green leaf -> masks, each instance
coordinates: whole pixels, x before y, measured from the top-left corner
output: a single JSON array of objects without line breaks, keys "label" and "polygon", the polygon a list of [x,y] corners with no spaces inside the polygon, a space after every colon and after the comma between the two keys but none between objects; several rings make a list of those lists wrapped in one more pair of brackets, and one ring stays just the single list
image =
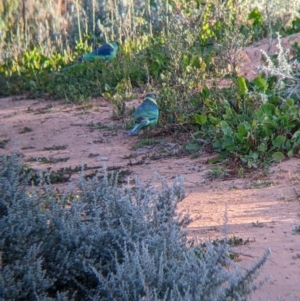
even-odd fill
[{"label": "green leaf", "polygon": [[209,97],[210,95],[210,89],[209,91],[208,87],[204,86],[201,92],[201,96],[205,99]]},{"label": "green leaf", "polygon": [[248,20],[253,20],[253,25],[255,26],[260,25],[263,21],[262,15],[258,9],[256,8],[250,12],[248,16]]},{"label": "green leaf", "polygon": [[291,107],[294,106],[295,102],[294,99],[291,98],[287,100],[286,99],[285,106]]},{"label": "green leaf", "polygon": [[207,115],[205,115],[195,114],[195,122],[200,125],[204,125],[207,121]]},{"label": "green leaf", "polygon": [[292,146],[291,140],[287,140],[285,144],[286,149],[289,150],[293,147]]},{"label": "green leaf", "polygon": [[104,97],[108,99],[112,98],[111,97],[111,94],[108,92],[104,92],[102,93],[103,97]]},{"label": "green leaf", "polygon": [[258,144],[257,150],[260,152],[266,152],[268,148],[267,143],[263,142],[259,145]]},{"label": "green leaf", "polygon": [[277,106],[281,105],[282,103],[282,98],[277,95],[274,95],[274,94],[269,97],[269,102],[274,105]]},{"label": "green leaf", "polygon": [[277,162],[280,162],[284,160],[285,158],[284,154],[281,152],[276,152],[272,154],[272,159]]},{"label": "green leaf", "polygon": [[277,136],[273,141],[272,139],[272,145],[277,148],[283,147],[282,146],[286,140],[286,137],[282,135]]},{"label": "green leaf", "polygon": [[259,167],[257,165],[257,163],[250,161],[248,163],[248,167],[251,168],[251,167],[255,168]]},{"label": "green leaf", "polygon": [[248,91],[248,90],[245,78],[243,77],[239,77],[237,78],[238,88],[238,95],[242,96],[246,94]]},{"label": "green leaf", "polygon": [[255,160],[258,158],[258,153],[257,152],[253,152],[251,149],[249,152],[248,158],[249,157]]},{"label": "green leaf", "polygon": [[222,149],[222,145],[221,141],[218,140],[213,143],[213,147],[216,149]]},{"label": "green leaf", "polygon": [[190,143],[185,146],[186,150],[191,151],[199,151],[200,147],[198,143]]},{"label": "green leaf", "polygon": [[270,116],[274,115],[275,111],[275,107],[276,108],[273,104],[269,103],[266,103],[262,105],[260,109],[261,111]]},{"label": "green leaf", "polygon": [[252,157],[254,160],[257,160],[259,156],[257,152],[253,152]]},{"label": "green leaf", "polygon": [[238,124],[237,130],[238,128],[238,133],[242,135],[243,136],[247,136],[248,134],[248,132],[245,126],[245,124],[240,124],[239,126]]},{"label": "green leaf", "polygon": [[230,135],[230,137],[233,133],[232,129],[230,127],[227,122],[223,120],[223,121],[220,122],[220,125],[222,130],[225,136],[226,135]]},{"label": "green leaf", "polygon": [[300,138],[300,130],[299,130],[295,132],[292,137],[293,140],[296,140]]},{"label": "green leaf", "polygon": [[257,77],[253,80],[254,85],[255,83],[255,87],[258,91],[262,92],[265,92],[267,90],[268,86],[268,85],[267,81],[264,80],[261,75]]},{"label": "green leaf", "polygon": [[195,56],[192,56],[191,62],[191,66],[196,68],[200,68],[201,66],[202,58],[197,55],[193,55]]},{"label": "green leaf", "polygon": [[190,61],[190,59],[189,55],[185,53],[184,55],[183,53],[183,62],[185,66],[189,65]]},{"label": "green leaf", "polygon": [[276,121],[272,120],[268,120],[264,122],[263,125],[265,128],[265,130],[270,129],[274,130],[278,129],[278,123],[277,125]]},{"label": "green leaf", "polygon": [[290,158],[293,157],[294,153],[292,149],[290,150],[289,150],[287,154]]},{"label": "green leaf", "polygon": [[220,123],[220,119],[216,118],[211,115],[209,115],[209,121],[214,125],[218,125]]}]

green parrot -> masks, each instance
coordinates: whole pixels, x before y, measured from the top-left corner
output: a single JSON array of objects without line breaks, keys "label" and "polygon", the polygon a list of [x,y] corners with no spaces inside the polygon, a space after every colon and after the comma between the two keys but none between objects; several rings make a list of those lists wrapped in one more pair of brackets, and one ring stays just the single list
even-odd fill
[{"label": "green parrot", "polygon": [[[83,55],[79,60],[80,64],[81,63],[85,61],[93,62],[95,59],[99,59],[107,62],[111,61],[115,58],[119,48],[119,43],[115,41],[111,41],[94,50],[93,52]],[[62,71],[65,71],[70,69],[79,64],[77,63],[73,64],[73,65],[63,68]]]},{"label": "green parrot", "polygon": [[79,59],[80,62],[87,61],[91,62],[95,59],[100,59],[106,61],[112,61],[116,56],[117,52],[119,48],[119,43],[115,41],[111,41],[103,45],[92,52],[84,55],[84,56]]},{"label": "green parrot", "polygon": [[152,93],[148,93],[144,99],[142,103],[135,111],[134,115],[134,119],[135,125],[132,130],[128,132],[128,135],[132,135],[138,133],[138,131],[145,127],[149,126],[156,125],[158,120],[159,114],[158,106],[156,100],[156,94]]}]

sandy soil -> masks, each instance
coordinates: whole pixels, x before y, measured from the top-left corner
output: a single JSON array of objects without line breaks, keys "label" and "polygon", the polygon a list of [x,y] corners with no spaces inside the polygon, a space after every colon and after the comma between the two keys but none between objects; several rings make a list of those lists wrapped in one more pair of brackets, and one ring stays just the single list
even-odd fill
[{"label": "sandy soil", "polygon": [[[240,244],[231,248],[242,267],[246,267],[258,258],[269,248],[272,251],[268,261],[259,278],[270,277],[269,281],[253,296],[251,300],[276,300],[277,296],[287,301],[292,292],[295,300],[300,300],[300,235],[293,233],[294,228],[300,225],[300,160],[291,159],[274,166],[269,171],[258,171],[242,177],[229,176],[224,179],[208,177],[211,167],[207,162],[214,154],[200,150],[198,158],[193,159],[188,156],[178,156],[182,146],[168,138],[155,135],[155,139],[159,140],[159,144],[134,149],[141,137],[127,137],[120,120],[112,119],[112,107],[102,98],[95,99],[88,105],[72,105],[59,101],[33,100],[17,97],[0,99],[0,151],[0,155],[10,153],[14,150],[21,152],[27,164],[39,170],[50,168],[55,171],[63,167],[74,167],[86,164],[90,169],[86,173],[91,173],[105,166],[110,169],[123,172],[126,179],[132,179],[136,176],[142,180],[148,180],[155,171],[170,181],[177,175],[184,177],[187,196],[180,205],[179,210],[187,210],[195,219],[187,229],[190,236],[198,240],[221,238],[224,230],[224,216],[227,211],[227,234],[229,238],[236,237]],[[253,67],[260,64],[260,49],[276,51],[276,46],[269,47],[268,41],[264,40],[245,49],[245,59],[241,73],[250,78],[254,77]],[[299,35],[295,35],[283,40],[284,47],[288,48],[291,42],[300,40]],[[142,97],[126,104],[132,107],[141,102]],[[58,184],[58,189],[64,190],[67,184]],[[70,178],[76,178],[76,172]]]}]

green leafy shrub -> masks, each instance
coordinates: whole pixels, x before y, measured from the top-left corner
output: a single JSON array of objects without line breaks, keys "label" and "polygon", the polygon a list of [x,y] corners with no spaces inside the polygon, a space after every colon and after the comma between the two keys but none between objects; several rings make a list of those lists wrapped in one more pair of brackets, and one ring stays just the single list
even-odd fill
[{"label": "green leafy shrub", "polygon": [[[108,97],[118,92],[118,83],[123,87],[126,81],[128,87],[138,87],[145,84],[159,87],[162,80],[164,85],[179,85],[176,95],[183,87],[187,90],[199,87],[199,78],[205,78],[209,68],[214,71],[218,66],[213,59],[215,53],[212,46],[214,40],[221,41],[226,27],[228,32],[233,26],[227,19],[235,18],[234,11],[234,6],[231,0],[205,6],[193,1],[192,6],[180,3],[182,9],[180,14],[175,13],[178,8],[174,3],[167,5],[159,1],[148,6],[148,2],[130,3],[129,7],[122,3],[110,11],[104,4],[102,10],[94,0],[90,4],[93,9],[89,10],[86,1],[81,3],[77,2],[75,6],[78,15],[74,14],[65,22],[73,22],[75,26],[70,31],[73,37],[72,43],[75,47],[73,52],[65,52],[65,47],[60,44],[47,45],[30,42],[23,51],[16,51],[7,56],[0,68],[0,82],[6,95],[30,92],[30,96],[48,95],[53,98],[64,98],[74,101],[81,101],[105,93]],[[100,65],[92,64],[77,66],[76,60],[85,52],[89,51],[106,40],[121,40],[122,50],[115,61],[106,70]],[[65,72],[56,72],[73,62],[76,66]],[[119,18],[126,11],[136,22]],[[27,28],[23,28],[25,37],[29,37],[32,33]],[[31,11],[24,15],[23,27],[27,18],[31,17]],[[82,35],[83,19],[87,22],[85,26],[86,32]],[[100,41],[94,34],[100,30],[102,37]],[[20,13],[16,4],[12,9]],[[99,19],[96,30],[96,14]],[[11,24],[7,23],[5,27],[7,31]],[[52,14],[51,19],[55,24],[56,20]],[[7,44],[11,37],[6,35]],[[52,41],[52,37],[48,37],[47,41]],[[18,42],[24,43],[23,38]],[[220,4],[224,9],[220,10]]]},{"label": "green leafy shrub", "polygon": [[[199,125],[199,130],[198,135],[212,142],[213,146],[220,154],[236,157],[240,159],[250,167],[257,167],[274,161],[278,162],[283,160],[286,155],[290,157],[299,152],[300,143],[299,136],[300,135],[299,106],[293,99],[289,99],[283,102],[282,98],[272,93],[269,86],[272,82],[269,83],[261,77],[257,77],[249,86],[249,90],[244,78],[238,78],[235,86],[228,88],[222,90],[222,94],[218,92],[217,97],[213,90],[203,89],[199,96],[202,101],[201,114],[195,114],[195,123]],[[221,94],[223,98],[219,98]]]},{"label": "green leafy shrub", "polygon": [[[4,62],[6,63],[0,67],[0,82],[3,88],[2,92],[8,95],[25,93],[23,92],[29,92],[31,97],[42,96],[47,96],[55,99],[62,98],[76,102],[85,100],[103,94],[110,98],[113,94],[122,92],[144,84],[152,78],[157,79],[162,70],[165,68],[169,59],[165,49],[165,45],[162,39],[146,38],[140,39],[134,43],[129,41],[124,44],[116,60],[108,64],[100,61],[88,62],[79,63],[77,59],[83,54],[91,50],[91,49],[78,42],[75,50],[72,55],[55,53],[50,57],[43,56],[42,49],[34,48],[16,59],[12,57]],[[125,82],[128,87],[123,87]]]},{"label": "green leafy shrub", "polygon": [[190,221],[189,217],[178,213],[176,209],[178,204],[184,196],[182,181],[179,177],[170,187],[162,178],[160,189],[150,183],[144,184],[136,180],[134,187],[118,187],[116,177],[103,177],[100,181],[97,176],[89,180],[80,177],[78,191],[61,196],[56,195],[50,186],[44,186],[43,193],[26,187],[27,177],[22,172],[22,166],[17,157],[2,156],[0,162],[0,228],[1,276],[0,281],[2,296],[5,300],[139,300],[146,299],[154,300],[245,300],[257,287],[254,281],[266,259],[268,252],[248,270],[241,272],[228,256],[228,246],[225,242],[215,245],[208,243],[203,246],[189,246],[186,234],[183,229]]}]

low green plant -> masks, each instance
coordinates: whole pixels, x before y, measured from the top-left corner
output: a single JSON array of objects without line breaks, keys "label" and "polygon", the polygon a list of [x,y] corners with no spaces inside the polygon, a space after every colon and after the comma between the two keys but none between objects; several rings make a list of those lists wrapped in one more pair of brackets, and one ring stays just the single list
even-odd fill
[{"label": "low green plant", "polygon": [[57,150],[63,150],[67,149],[67,146],[69,145],[54,145],[50,147],[45,147],[42,149],[46,151]]},{"label": "low green plant", "polygon": [[34,130],[30,128],[25,126],[26,127],[21,128],[23,129],[19,132],[21,134],[28,133],[33,131]]},{"label": "low green plant", "polygon": [[0,148],[3,149],[4,149],[6,145],[10,140],[8,139],[3,139],[5,140],[0,140]]},{"label": "low green plant", "polygon": [[26,159],[26,162],[38,162],[44,164],[55,164],[61,162],[66,162],[71,158],[69,157],[52,158],[44,157],[28,157],[30,158]]},{"label": "low green plant", "polygon": [[135,43],[126,42],[122,45],[122,49],[116,59],[108,65],[100,61],[79,63],[77,59],[84,53],[91,51],[91,48],[78,41],[72,55],[53,53],[49,58],[43,54],[43,49],[35,47],[31,50],[29,50],[19,57],[7,59],[0,67],[0,82],[3,88],[3,93],[8,95],[19,94],[29,92],[31,97],[40,96],[47,96],[55,99],[62,98],[74,102],[78,102],[101,95],[112,99],[116,93],[122,96],[131,93],[132,87],[144,84],[152,78],[156,79],[168,61],[167,55],[164,47],[163,40],[154,38],[145,37],[136,39]]},{"label": "low green plant", "polygon": [[299,225],[295,227],[293,231],[295,234],[300,234],[300,225]]},{"label": "low green plant", "polygon": [[161,144],[162,142],[161,140],[153,139],[155,138],[150,138],[146,137],[146,138],[139,139],[137,143],[134,145],[133,145],[132,149],[134,150],[145,147],[146,146],[152,146]]},{"label": "low green plant", "polygon": [[26,92],[31,92],[34,94],[40,93],[46,90],[46,83],[50,75],[60,67],[65,65],[68,59],[67,55],[62,55],[58,53],[54,53],[49,57],[45,56],[40,48],[34,47],[30,50],[28,50],[18,57],[12,57],[4,61],[4,63],[0,65],[0,82],[3,93],[10,95],[19,94]]},{"label": "low green plant", "polygon": [[229,176],[228,170],[226,170],[226,167],[220,166],[213,166],[210,171],[205,174],[205,178],[211,180],[219,179],[224,180],[228,178]]},{"label": "low green plant", "polygon": [[299,135],[300,135],[299,128],[300,124],[298,116],[299,106],[292,98],[285,101],[269,89],[273,81],[268,82],[260,76],[250,83],[247,83],[244,78],[236,78],[236,84],[229,88],[222,89],[222,94],[218,91],[209,90],[205,88],[199,95],[202,101],[201,113],[194,116],[194,123],[200,127],[197,135],[210,141],[216,151],[225,156],[231,156],[239,159],[246,164],[249,168],[253,167],[256,168],[274,161],[279,162],[298,153],[300,144]]}]

